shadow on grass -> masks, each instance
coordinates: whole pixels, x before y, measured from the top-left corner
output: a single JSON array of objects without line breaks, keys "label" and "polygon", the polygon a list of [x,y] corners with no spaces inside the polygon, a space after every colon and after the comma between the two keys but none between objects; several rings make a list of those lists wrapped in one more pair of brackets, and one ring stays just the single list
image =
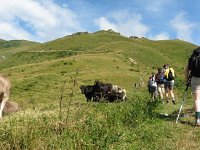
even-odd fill
[{"label": "shadow on grass", "polygon": [[[195,115],[194,114],[193,108],[189,108],[191,109],[186,109],[180,114],[179,119],[177,123],[179,123],[191,126],[195,126],[194,121],[188,120],[184,120],[184,118],[189,118],[193,117],[193,119]],[[176,122],[176,121],[178,114],[179,110],[175,111],[170,114],[159,113],[161,114],[158,113],[157,116],[159,119],[163,119],[167,121],[169,121]]]}]

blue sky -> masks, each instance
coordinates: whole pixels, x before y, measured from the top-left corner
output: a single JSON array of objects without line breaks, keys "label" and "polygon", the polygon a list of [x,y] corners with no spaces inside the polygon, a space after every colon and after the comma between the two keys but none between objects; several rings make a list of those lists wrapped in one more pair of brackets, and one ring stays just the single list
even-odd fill
[{"label": "blue sky", "polygon": [[112,29],[127,37],[131,36],[146,37],[153,40],[158,40],[179,39],[193,43],[200,46],[200,1],[196,0],[189,1],[187,0],[0,0],[0,39],[10,40],[17,39],[24,39],[33,41],[44,42],[53,40],[64,36],[83,31],[94,32],[100,30],[105,30]]}]

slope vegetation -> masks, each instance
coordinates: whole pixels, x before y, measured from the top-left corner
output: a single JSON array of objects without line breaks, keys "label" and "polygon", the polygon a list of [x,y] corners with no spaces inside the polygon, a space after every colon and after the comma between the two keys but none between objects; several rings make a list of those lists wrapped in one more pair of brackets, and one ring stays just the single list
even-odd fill
[{"label": "slope vegetation", "polygon": [[[11,81],[12,85],[12,89],[11,100],[18,102],[21,108],[20,111],[14,114],[5,114],[0,131],[1,138],[0,145],[3,149],[160,149],[198,149],[198,143],[194,142],[200,140],[199,131],[194,128],[193,124],[191,95],[187,96],[190,101],[184,107],[184,114],[191,114],[186,118],[181,118],[181,123],[175,125],[175,118],[182,99],[184,86],[183,69],[189,56],[196,45],[180,40],[154,41],[144,38],[129,38],[122,36],[118,33],[110,31],[100,31],[93,33],[78,33],[48,42],[44,43],[38,43],[23,41],[15,41],[15,44],[5,47],[5,42],[9,45],[11,41],[0,41],[0,51],[3,55],[7,54],[7,58],[1,60],[0,67],[1,73],[7,75]],[[177,105],[168,104],[163,104],[159,102],[151,102],[146,87],[146,82],[150,74],[166,63],[170,64],[175,70],[177,75],[175,89],[177,101]],[[127,90],[128,100],[124,102],[116,103],[87,103],[85,97],[80,92],[79,86],[88,84],[92,85],[95,80],[117,84]],[[134,60],[132,63],[129,58]]]},{"label": "slope vegetation", "polygon": [[14,53],[25,50],[27,48],[31,48],[29,47],[37,45],[40,43],[30,41],[22,40],[14,40],[8,41],[4,40],[0,40],[0,54],[1,58],[3,55],[3,58],[6,58]]}]

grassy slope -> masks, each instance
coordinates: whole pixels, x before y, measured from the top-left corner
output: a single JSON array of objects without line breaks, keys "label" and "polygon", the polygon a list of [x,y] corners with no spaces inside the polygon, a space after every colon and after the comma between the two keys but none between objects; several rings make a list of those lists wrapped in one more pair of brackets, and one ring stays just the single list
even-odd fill
[{"label": "grassy slope", "polygon": [[2,58],[3,55],[6,58],[11,56],[13,54],[17,52],[23,51],[28,48],[32,46],[38,45],[40,43],[30,41],[22,40],[14,40],[8,41],[4,40],[0,40],[0,61],[4,60]]},{"label": "grassy slope", "polygon": [[[62,145],[72,149],[104,149],[108,148],[113,149],[120,149],[124,148],[131,149],[182,149],[190,148],[197,149],[198,145],[196,142],[200,137],[199,131],[192,126],[183,124],[176,125],[174,118],[164,118],[156,113],[165,113],[172,114],[179,109],[179,105],[170,105],[159,104],[154,110],[157,115],[152,114],[150,107],[148,112],[144,113],[147,109],[146,102],[149,98],[146,92],[146,85],[140,88],[133,88],[134,83],[140,83],[142,78],[145,83],[150,73],[157,69],[151,69],[162,65],[168,63],[175,68],[180,80],[182,80],[182,72],[188,56],[195,46],[189,43],[177,40],[165,41],[152,41],[145,39],[129,39],[116,33],[98,32],[93,34],[88,34],[69,36],[53,41],[27,48],[27,52],[19,52],[11,56],[0,64],[1,72],[10,78],[12,85],[12,90],[11,99],[19,103],[22,111],[5,118],[3,126],[10,135],[7,141],[7,145],[0,144],[2,148],[13,146],[17,149],[21,142],[22,148],[33,148],[34,144],[37,143],[36,149],[47,148],[52,148],[53,144],[56,149]],[[94,103],[87,104],[84,96],[80,94],[79,85],[86,84],[92,84],[97,79],[105,82],[109,82],[119,85],[127,90],[129,99],[128,102],[108,104],[102,103],[98,104]],[[62,116],[63,120],[59,120],[59,105],[61,93],[61,89],[65,80],[67,81],[64,90],[62,112]],[[182,94],[182,90],[176,90],[177,99],[177,103],[181,103]],[[129,57],[134,58],[138,64],[134,65],[129,62]],[[193,122],[193,118],[189,117],[181,120],[189,123]],[[76,51],[73,55],[63,54],[62,51]],[[185,110],[192,108],[192,102],[188,102]],[[1,128],[2,135],[1,139],[5,139],[4,132]],[[59,135],[60,129],[63,129],[63,133]],[[74,80],[78,82],[73,87]],[[61,141],[55,144],[54,140]],[[32,129],[27,132],[27,128]],[[75,73],[78,68],[78,74]],[[66,125],[63,128],[62,124]],[[50,127],[47,130],[46,126]]]}]

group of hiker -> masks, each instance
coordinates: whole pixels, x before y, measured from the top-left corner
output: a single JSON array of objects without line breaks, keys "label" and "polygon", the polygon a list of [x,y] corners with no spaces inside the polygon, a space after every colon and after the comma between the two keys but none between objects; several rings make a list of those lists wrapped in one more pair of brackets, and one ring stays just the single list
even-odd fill
[{"label": "group of hiker", "polygon": [[163,67],[164,68],[158,68],[157,73],[151,73],[153,74],[149,77],[148,84],[148,90],[151,95],[152,100],[154,100],[158,98],[160,98],[164,104],[164,98],[168,104],[170,99],[170,97],[172,102],[175,106],[175,98],[173,90],[174,88],[174,80],[175,76],[174,69],[169,66],[168,64],[164,64]]},{"label": "group of hiker", "polygon": [[[154,100],[157,98],[159,98],[164,102],[163,100],[166,99],[166,102],[169,103],[169,99],[171,99],[173,104],[177,104],[176,103],[173,90],[174,88],[174,80],[175,76],[174,69],[169,66],[170,65],[165,64],[162,68],[158,68],[158,72],[156,74],[154,73],[149,77],[148,84],[148,89],[152,99]],[[196,47],[198,48],[194,49],[192,55],[189,57],[188,62],[185,69],[185,79],[187,84],[186,91],[187,92],[188,87],[190,84],[194,100],[195,120],[195,124],[196,126],[200,126],[200,47]],[[179,111],[181,110],[182,104],[181,106]]]}]

